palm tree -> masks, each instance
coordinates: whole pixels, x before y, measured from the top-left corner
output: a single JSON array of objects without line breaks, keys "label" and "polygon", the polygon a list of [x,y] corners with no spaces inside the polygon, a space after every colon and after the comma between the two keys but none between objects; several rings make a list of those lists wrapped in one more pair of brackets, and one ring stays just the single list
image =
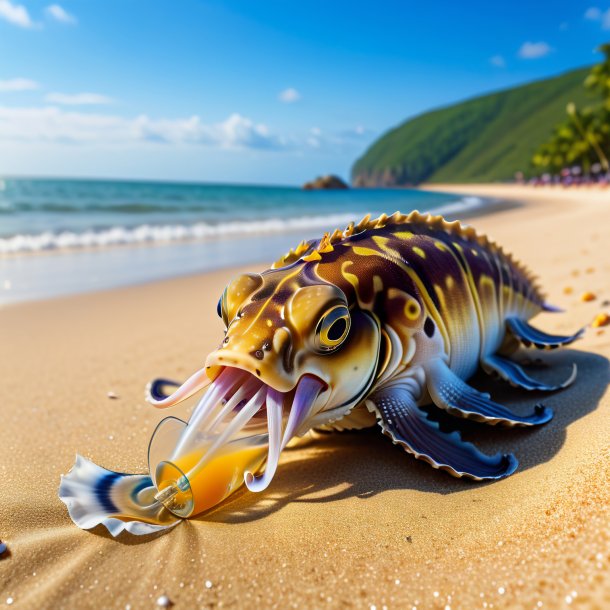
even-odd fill
[{"label": "palm tree", "polygon": [[540,172],[548,171],[556,173],[569,166],[578,165],[587,173],[593,163],[598,162],[606,173],[610,171],[608,157],[610,153],[610,43],[599,46],[598,50],[604,55],[604,59],[593,67],[584,82],[584,86],[601,97],[601,103],[580,111],[573,102],[567,105],[567,120],[556,127],[550,139],[539,147],[532,159],[532,165]]}]

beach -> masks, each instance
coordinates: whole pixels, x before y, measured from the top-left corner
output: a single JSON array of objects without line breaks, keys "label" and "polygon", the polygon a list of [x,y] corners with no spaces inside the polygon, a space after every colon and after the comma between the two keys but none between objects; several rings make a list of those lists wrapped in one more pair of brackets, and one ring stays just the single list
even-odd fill
[{"label": "beach", "polygon": [[[57,494],[61,474],[71,470],[76,452],[111,470],[145,473],[148,441],[157,423],[169,413],[155,410],[144,401],[144,385],[157,375],[184,380],[222,339],[222,325],[216,314],[217,300],[228,280],[244,269],[260,271],[266,266],[255,265],[88,293],[0,307],[0,364],[3,398],[0,408],[0,538],[9,548],[0,558],[0,603],[17,608],[154,608],[163,594],[178,608],[411,608],[424,609],[519,608],[606,608],[610,606],[610,392],[610,327],[588,329],[583,339],[566,349],[530,355],[556,365],[553,371],[541,367],[534,373],[546,379],[561,378],[575,361],[580,373],[573,387],[541,398],[554,410],[556,418],[539,430],[499,429],[464,424],[465,436],[488,453],[514,451],[521,465],[509,479],[488,485],[454,479],[405,454],[376,430],[312,435],[284,453],[270,489],[257,495],[242,490],[214,510],[160,535],[137,537],[124,533],[115,540],[101,527],[85,532],[74,526]],[[566,313],[539,315],[535,324],[547,331],[569,334],[610,308],[610,191],[487,185],[446,185],[433,188],[447,192],[492,198],[507,204],[467,222],[496,240],[538,274],[551,302]],[[542,396],[517,391],[502,382],[478,376],[473,383],[507,406],[526,410]],[[597,298],[584,303],[579,296],[589,290]],[[170,414],[184,415],[188,406]]]}]

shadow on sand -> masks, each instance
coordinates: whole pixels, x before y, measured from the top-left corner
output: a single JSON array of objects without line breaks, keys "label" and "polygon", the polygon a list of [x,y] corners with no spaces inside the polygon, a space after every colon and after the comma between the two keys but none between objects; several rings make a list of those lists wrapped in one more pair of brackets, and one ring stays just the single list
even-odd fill
[{"label": "shadow on sand", "polygon": [[[354,497],[365,499],[387,490],[414,490],[427,493],[444,494],[466,491],[473,486],[490,485],[495,483],[478,483],[463,479],[456,479],[417,460],[394,445],[375,427],[364,431],[320,433],[287,451],[272,484],[264,493],[253,494],[243,488],[212,510],[191,520],[193,522],[246,523],[267,517],[292,502],[325,503]],[[499,428],[453,418],[432,407],[428,410],[445,430],[460,429],[463,439],[474,443],[485,453],[512,452],[518,457],[520,471],[548,461],[560,451],[565,441],[567,426],[595,410],[610,380],[610,361],[599,355],[572,349],[549,352],[524,352],[515,358],[542,358],[531,374],[548,382],[556,382],[568,375],[573,361],[578,365],[578,376],[571,388],[555,393],[526,392],[512,388],[502,381],[491,379],[480,372],[470,383],[479,389],[490,393],[495,400],[522,414],[532,411],[534,404],[543,403],[554,410],[554,418],[547,424],[538,428]],[[121,536],[118,541],[131,547],[162,536],[162,532],[148,536]],[[109,538],[108,532],[100,526],[91,531]]]},{"label": "shadow on sand", "polygon": [[[452,478],[411,457],[395,446],[375,428],[364,431],[322,434],[292,449],[291,459],[280,467],[273,483],[267,491],[257,495],[245,491],[239,492],[211,511],[195,519],[200,521],[234,523],[253,521],[265,517],[292,502],[321,503],[356,497],[364,499],[389,489],[411,489],[423,492],[443,494],[465,491],[469,486],[490,484]],[[491,393],[493,398],[520,413],[530,412],[534,405],[541,402],[554,409],[554,420],[539,428],[498,428],[451,418],[433,408],[429,409],[445,430],[459,429],[464,439],[473,442],[485,453],[513,452],[520,461],[519,469],[524,470],[548,461],[559,452],[565,441],[567,426],[595,410],[610,380],[610,362],[602,356],[575,350],[542,353],[543,363],[532,373],[542,380],[555,381],[569,374],[571,362],[576,362],[579,373],[573,386],[565,390],[550,394],[513,389],[501,380],[493,380],[480,373],[471,382],[474,387]],[[540,353],[521,355],[521,357],[538,357]]]}]

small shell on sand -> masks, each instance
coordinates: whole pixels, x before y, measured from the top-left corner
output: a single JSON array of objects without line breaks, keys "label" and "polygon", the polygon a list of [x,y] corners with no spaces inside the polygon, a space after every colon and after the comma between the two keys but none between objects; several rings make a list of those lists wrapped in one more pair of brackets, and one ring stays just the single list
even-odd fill
[{"label": "small shell on sand", "polygon": [[109,391],[107,393],[107,397],[110,399],[114,399],[112,400],[118,399],[118,395],[114,392],[113,391]]},{"label": "small shell on sand", "polygon": [[574,293],[573,292],[573,288],[570,286],[566,286],[565,288],[564,286],[563,293],[567,295]]},{"label": "small shell on sand", "polygon": [[596,299],[596,295],[593,292],[587,291],[581,295],[580,299],[584,302],[588,302],[592,301]]},{"label": "small shell on sand", "polygon": [[173,603],[167,595],[162,595],[156,600],[157,606],[165,608],[172,607]]},{"label": "small shell on sand", "polygon": [[597,328],[610,324],[610,314],[603,312],[598,314],[597,314],[592,323],[592,327]]}]

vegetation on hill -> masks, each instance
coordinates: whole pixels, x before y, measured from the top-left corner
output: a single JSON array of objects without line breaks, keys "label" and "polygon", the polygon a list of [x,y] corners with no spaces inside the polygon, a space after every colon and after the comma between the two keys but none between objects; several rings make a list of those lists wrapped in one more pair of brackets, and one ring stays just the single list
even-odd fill
[{"label": "vegetation on hill", "polygon": [[593,103],[581,109],[574,99],[567,105],[564,120],[556,126],[551,137],[539,147],[532,159],[533,166],[537,168],[539,173],[543,172],[554,175],[571,172],[577,169],[577,174],[593,174],[608,173],[610,169],[608,158],[610,154],[610,43],[600,46],[599,51],[604,54],[604,60],[594,66],[584,81],[584,88],[596,96]]},{"label": "vegetation on hill", "polygon": [[549,140],[556,125],[565,119],[566,107],[570,102],[583,107],[592,99],[582,83],[589,72],[589,67],[565,73],[559,76],[476,98],[420,115],[391,130],[374,142],[352,168],[352,179],[355,185],[368,186],[412,185],[424,182],[484,182],[512,180],[516,172],[532,173],[531,160],[541,143]]}]

